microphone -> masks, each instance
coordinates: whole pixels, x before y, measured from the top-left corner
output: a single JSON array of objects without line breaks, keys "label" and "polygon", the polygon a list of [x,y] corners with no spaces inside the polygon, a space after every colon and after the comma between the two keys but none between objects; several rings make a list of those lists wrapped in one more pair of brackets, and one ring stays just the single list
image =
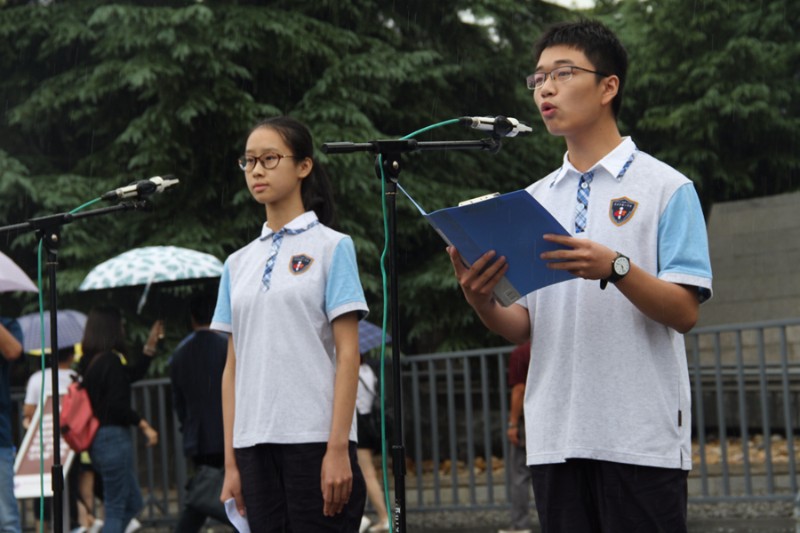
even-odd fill
[{"label": "microphone", "polygon": [[532,128],[528,125],[514,118],[501,116],[490,117],[462,117],[459,119],[461,124],[476,129],[484,131],[490,131],[501,137],[513,137],[532,133]]},{"label": "microphone", "polygon": [[167,175],[163,177],[158,176],[145,180],[138,181],[131,184],[108,192],[102,195],[101,199],[106,200],[115,200],[129,198],[139,198],[162,192],[166,189],[179,183],[179,179],[174,179],[174,175]]}]

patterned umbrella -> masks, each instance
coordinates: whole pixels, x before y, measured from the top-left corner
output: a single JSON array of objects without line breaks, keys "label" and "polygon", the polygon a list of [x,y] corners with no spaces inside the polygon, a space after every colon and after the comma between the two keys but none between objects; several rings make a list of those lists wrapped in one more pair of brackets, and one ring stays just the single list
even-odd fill
[{"label": "patterned umbrella", "polygon": [[[67,348],[81,342],[87,318],[85,314],[75,310],[57,310],[58,332],[58,338],[57,349]],[[25,352],[37,355],[41,353],[40,313],[36,312],[16,318],[23,332],[23,348]],[[50,333],[50,312],[45,309],[44,316],[45,344],[45,353],[49,353],[51,348]]]},{"label": "patterned umbrella", "polygon": [[223,263],[213,255],[184,248],[169,246],[152,246],[133,249],[123,253],[98,265],[92,269],[80,285],[79,290],[82,291],[144,285],[145,289],[138,307],[139,313],[145,303],[151,284],[174,284],[220,277],[223,269]]},{"label": "patterned umbrella", "polygon": [[0,251],[0,292],[22,291],[29,292],[38,292],[37,286],[14,261]]},{"label": "patterned umbrella", "polygon": [[[382,343],[382,328],[375,325],[362,319],[359,323],[359,349],[360,353],[364,353],[374,348],[380,347]],[[387,344],[391,343],[391,336],[387,333],[386,338]]]}]

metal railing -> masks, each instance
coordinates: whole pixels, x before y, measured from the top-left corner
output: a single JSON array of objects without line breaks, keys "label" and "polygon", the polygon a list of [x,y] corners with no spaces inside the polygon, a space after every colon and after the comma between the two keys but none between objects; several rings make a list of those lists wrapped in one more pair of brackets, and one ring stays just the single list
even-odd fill
[{"label": "metal railing", "polygon": [[[779,500],[794,500],[798,491],[795,436],[798,426],[800,382],[800,319],[785,320],[700,328],[694,330],[686,337],[694,402],[693,412],[694,418],[693,437],[698,447],[693,467],[700,482],[692,501]],[[714,448],[709,449],[710,440],[714,442]]]},{"label": "metal railing", "polygon": [[[686,337],[690,377],[692,383],[694,468],[689,478],[690,502],[711,502],[750,500],[793,500],[798,492],[796,432],[800,415],[800,319],[693,329]],[[508,474],[504,467],[509,447],[504,430],[508,412],[507,362],[512,346],[505,347],[402,357],[401,364],[403,375],[404,429],[407,464],[406,492],[408,512],[507,508]],[[137,434],[135,458],[146,507],[139,519],[153,525],[175,522],[183,499],[188,467],[183,455],[180,431],[172,409],[169,379],[139,381],[134,387],[134,406],[160,433],[159,445],[147,449]],[[391,414],[391,364],[386,371],[387,413]],[[21,417],[21,394],[14,395]]]}]

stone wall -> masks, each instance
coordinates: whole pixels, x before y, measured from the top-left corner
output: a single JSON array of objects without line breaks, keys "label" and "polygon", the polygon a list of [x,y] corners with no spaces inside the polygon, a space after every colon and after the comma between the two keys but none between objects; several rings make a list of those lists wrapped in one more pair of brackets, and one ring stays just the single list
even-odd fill
[{"label": "stone wall", "polygon": [[712,268],[714,295],[711,300],[702,305],[698,326],[742,323],[800,317],[800,191],[775,196],[715,204],[707,220]]}]

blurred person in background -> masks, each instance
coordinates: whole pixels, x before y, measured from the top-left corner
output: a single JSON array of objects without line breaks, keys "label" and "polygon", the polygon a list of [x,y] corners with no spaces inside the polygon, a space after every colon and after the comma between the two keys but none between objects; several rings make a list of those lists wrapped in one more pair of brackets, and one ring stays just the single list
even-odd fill
[{"label": "blurred person in background", "polygon": [[[224,476],[224,447],[221,390],[222,375],[227,357],[227,336],[209,329],[215,305],[215,297],[201,292],[190,299],[191,332],[177,347],[172,357],[170,368],[173,396],[173,406],[177,415],[183,437],[184,455],[192,460],[196,475],[188,482],[186,503],[182,511],[176,527],[176,533],[193,533],[199,531],[209,516],[203,510],[189,504],[192,491],[206,489],[197,482],[202,469],[215,469],[214,475],[218,475],[221,483]],[[223,504],[217,499],[221,485],[215,494],[208,494],[219,511],[211,517],[228,524]]]},{"label": "blurred person in background", "polygon": [[149,423],[131,408],[131,384],[144,377],[152,359],[156,355],[158,340],[164,336],[163,321],[157,320],[152,326],[140,356],[127,364],[124,324],[120,311],[112,307],[97,307],[89,313],[82,342],[83,352],[79,367],[95,415],[101,424],[90,448],[90,454],[93,466],[102,479],[104,496],[104,533],[122,533],[144,506],[133,462],[133,441],[129,430],[130,426],[137,426],[143,433],[149,446],[155,446],[158,441],[158,434]]},{"label": "blurred person in background", "polygon": [[11,420],[12,412],[11,405],[9,371],[12,362],[20,358],[23,352],[22,345],[22,333],[18,323],[14,320],[0,317],[0,533],[20,533],[21,529],[18,505],[14,493],[14,460],[16,451],[13,442],[11,431]]}]

